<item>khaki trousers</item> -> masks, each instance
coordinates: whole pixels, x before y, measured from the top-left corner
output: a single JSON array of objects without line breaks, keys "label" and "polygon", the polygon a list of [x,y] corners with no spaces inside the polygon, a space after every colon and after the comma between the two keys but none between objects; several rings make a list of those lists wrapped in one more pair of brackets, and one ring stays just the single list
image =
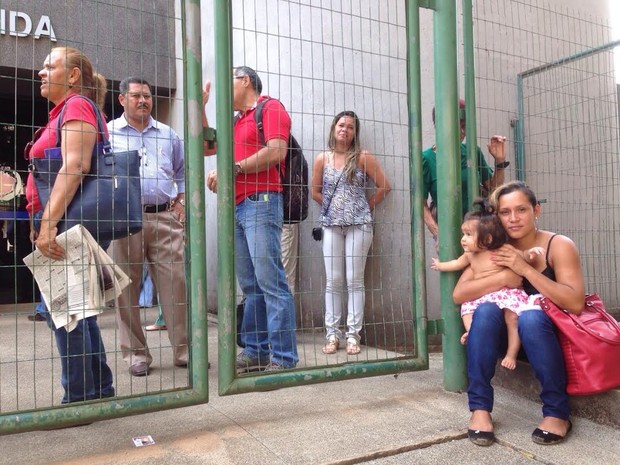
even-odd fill
[{"label": "khaki trousers", "polygon": [[159,301],[167,327],[168,335],[173,351],[174,365],[185,366],[188,360],[187,319],[187,304],[184,253],[184,226],[178,219],[176,213],[169,211],[155,213],[143,213],[143,228],[141,232],[119,240],[113,241],[108,250],[116,265],[121,267],[130,278],[132,283],[120,295],[117,316],[120,342],[123,358],[130,366],[142,361],[150,366],[152,359],[147,344],[140,316],[139,296],[144,262],[146,262],[154,284],[158,292]]},{"label": "khaki trousers", "polygon": [[298,260],[299,242],[299,223],[288,224],[284,223],[282,228],[281,241],[282,260],[288,283],[291,293],[294,297],[296,289],[296,273]]}]

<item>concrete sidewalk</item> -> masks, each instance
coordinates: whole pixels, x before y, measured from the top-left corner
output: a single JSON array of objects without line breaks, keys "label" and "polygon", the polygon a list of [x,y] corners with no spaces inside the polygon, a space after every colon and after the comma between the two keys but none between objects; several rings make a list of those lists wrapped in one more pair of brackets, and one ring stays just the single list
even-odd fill
[{"label": "concrete sidewalk", "polygon": [[[77,464],[350,464],[358,463],[385,464],[533,464],[586,464],[609,465],[620,463],[620,430],[575,417],[570,440],[558,446],[539,446],[530,441],[530,434],[540,420],[540,404],[521,398],[503,388],[497,388],[494,417],[498,442],[489,448],[476,447],[465,438],[468,416],[466,395],[443,391],[442,354],[432,354],[428,371],[299,387],[268,392],[222,397],[217,396],[217,328],[211,324],[209,335],[211,361],[210,402],[204,405],[99,422],[88,426],[45,432],[33,432],[0,437],[0,463],[13,465],[50,463]],[[156,445],[135,448],[131,437],[151,435]]]}]

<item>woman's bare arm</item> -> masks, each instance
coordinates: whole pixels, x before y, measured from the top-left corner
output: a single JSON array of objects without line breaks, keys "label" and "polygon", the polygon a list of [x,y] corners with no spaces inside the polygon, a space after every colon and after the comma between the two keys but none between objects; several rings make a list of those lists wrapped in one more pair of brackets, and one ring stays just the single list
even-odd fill
[{"label": "woman's bare arm", "polygon": [[507,267],[530,282],[535,289],[561,307],[573,313],[580,313],[583,308],[585,295],[585,290],[578,251],[576,246],[572,240],[565,236],[557,235],[554,240],[550,249],[549,260],[555,274],[555,281],[545,276],[530,265],[524,260],[521,252],[510,245],[506,245],[494,252],[493,262],[498,265]]},{"label": "woman's bare arm", "polygon": [[67,207],[73,199],[81,183],[83,176],[90,171],[92,152],[97,140],[97,133],[95,127],[90,124],[80,120],[73,120],[64,124],[62,128],[61,148],[63,159],[63,163],[51,190],[49,199],[43,210],[40,230],[36,242],[37,248],[46,256],[57,260],[64,258],[64,250],[55,240],[58,222],[64,217]]},{"label": "woman's bare arm", "polygon": [[318,204],[322,206],[323,199],[323,195],[322,191],[323,187],[323,172],[325,160],[325,153],[320,153],[316,158],[313,166],[313,170],[310,189],[311,189],[311,196]]},{"label": "woman's bare arm", "polygon": [[522,286],[522,278],[509,269],[506,269],[482,278],[474,279],[474,274],[472,269],[468,266],[461,276],[453,292],[453,299],[456,304],[461,304],[464,302],[473,300],[481,297],[486,294],[502,289],[504,287],[516,288]]},{"label": "woman's bare arm", "polygon": [[373,181],[376,187],[374,194],[368,199],[368,203],[372,211],[379,203],[381,203],[391,190],[390,182],[378,161],[374,156],[367,151],[362,151],[359,162],[363,170]]}]

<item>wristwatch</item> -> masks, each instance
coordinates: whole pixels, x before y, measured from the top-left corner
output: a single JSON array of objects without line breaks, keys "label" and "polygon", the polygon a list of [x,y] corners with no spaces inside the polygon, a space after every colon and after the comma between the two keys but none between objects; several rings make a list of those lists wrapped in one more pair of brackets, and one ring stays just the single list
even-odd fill
[{"label": "wristwatch", "polygon": [[510,162],[508,161],[503,161],[505,162],[497,163],[495,164],[495,168],[498,169],[503,169],[507,168],[510,164]]},{"label": "wristwatch", "polygon": [[182,205],[183,206],[185,206],[185,199],[183,198],[179,199],[176,202]]},{"label": "wristwatch", "polygon": [[235,173],[234,171],[235,176],[237,176],[243,173],[243,171],[242,167],[240,163],[235,163]]}]

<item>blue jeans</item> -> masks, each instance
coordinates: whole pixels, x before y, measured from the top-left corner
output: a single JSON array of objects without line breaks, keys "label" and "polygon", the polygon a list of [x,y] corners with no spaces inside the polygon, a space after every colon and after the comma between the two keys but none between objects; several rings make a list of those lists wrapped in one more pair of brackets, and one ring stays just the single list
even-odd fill
[{"label": "blue jeans", "polygon": [[[61,384],[65,392],[61,402],[64,404],[74,402],[110,397],[115,395],[112,372],[108,365],[105,350],[97,322],[97,317],[91,317],[79,320],[76,328],[69,332],[64,328],[54,328],[50,313],[45,309],[43,314],[46,318],[49,326],[54,332],[57,346],[61,361]],[[34,217],[34,225],[38,231],[42,212],[37,212]],[[100,244],[104,251],[109,245],[109,241]]]},{"label": "blue jeans", "polygon": [[[544,311],[525,311],[518,317],[518,330],[523,349],[542,388],[540,395],[543,405],[542,412],[545,417],[549,416],[567,420],[570,414],[566,386],[566,374],[563,356],[554,325]],[[468,370],[469,383],[468,390],[469,406],[470,410],[483,410],[491,412],[493,408],[493,390],[491,383],[498,359],[504,355],[507,347],[507,332],[503,312],[495,303],[485,303],[476,308],[467,340]]]},{"label": "blue jeans", "polygon": [[61,402],[62,404],[115,396],[112,372],[108,365],[105,350],[97,322],[97,317],[91,317],[80,320],[73,331],[68,332],[63,328],[54,328],[50,313],[46,310],[44,314],[50,327],[54,332],[56,343],[61,360],[61,384],[65,392]]},{"label": "blue jeans", "polygon": [[273,192],[261,192],[245,199],[236,206],[235,237],[237,280],[246,299],[241,334],[245,347],[244,352],[251,357],[258,357],[263,365],[271,360],[287,368],[294,367],[298,361],[296,342],[295,306],[293,297],[290,291],[281,258],[281,235],[283,220],[282,194]]},{"label": "blue jeans", "polygon": [[154,300],[154,287],[153,282],[148,269],[148,266],[145,262],[143,269],[142,283],[139,298],[139,307],[152,307]]}]

